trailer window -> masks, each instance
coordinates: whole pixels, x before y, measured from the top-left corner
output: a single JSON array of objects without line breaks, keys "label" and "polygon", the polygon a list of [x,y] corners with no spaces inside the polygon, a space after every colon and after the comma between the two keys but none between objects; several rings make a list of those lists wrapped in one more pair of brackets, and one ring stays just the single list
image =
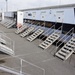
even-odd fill
[{"label": "trailer window", "polygon": [[31,12],[30,14],[29,12],[28,16],[32,16]]}]

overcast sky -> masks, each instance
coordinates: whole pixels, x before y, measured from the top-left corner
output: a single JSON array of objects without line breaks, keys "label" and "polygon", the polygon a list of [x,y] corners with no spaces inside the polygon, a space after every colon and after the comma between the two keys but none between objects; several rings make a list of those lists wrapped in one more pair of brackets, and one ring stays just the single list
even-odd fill
[{"label": "overcast sky", "polygon": [[[10,11],[23,9],[32,8],[40,7],[51,6],[57,5],[68,4],[75,4],[75,0],[8,0],[8,10]],[[0,11],[3,10],[5,10],[6,6],[6,0],[0,0]]]}]

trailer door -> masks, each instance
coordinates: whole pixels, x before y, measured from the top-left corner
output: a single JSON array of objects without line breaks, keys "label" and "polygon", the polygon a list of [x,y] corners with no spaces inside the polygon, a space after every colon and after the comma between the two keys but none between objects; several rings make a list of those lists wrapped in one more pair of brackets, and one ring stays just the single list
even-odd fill
[{"label": "trailer door", "polygon": [[62,23],[64,18],[64,12],[62,11],[57,11],[56,14],[56,21],[60,23]]}]

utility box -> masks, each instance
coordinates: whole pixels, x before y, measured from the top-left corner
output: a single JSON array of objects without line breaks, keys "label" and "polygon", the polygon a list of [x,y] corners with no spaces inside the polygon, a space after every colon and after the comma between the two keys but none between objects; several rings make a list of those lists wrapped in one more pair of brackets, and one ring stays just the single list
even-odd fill
[{"label": "utility box", "polygon": [[3,21],[4,19],[4,12],[0,13],[0,20]]},{"label": "utility box", "polygon": [[2,22],[4,19],[4,12],[2,12]]},{"label": "utility box", "polygon": [[17,14],[17,29],[19,29],[23,24],[23,12],[22,11],[18,11]]}]

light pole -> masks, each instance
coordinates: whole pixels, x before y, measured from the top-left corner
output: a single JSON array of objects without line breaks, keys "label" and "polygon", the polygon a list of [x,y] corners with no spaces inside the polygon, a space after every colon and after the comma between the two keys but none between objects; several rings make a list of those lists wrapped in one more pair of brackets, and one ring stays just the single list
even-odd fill
[{"label": "light pole", "polygon": [[61,0],[59,0],[59,5],[61,5]]},{"label": "light pole", "polygon": [[4,0],[6,1],[6,13],[8,10],[8,0]]}]

